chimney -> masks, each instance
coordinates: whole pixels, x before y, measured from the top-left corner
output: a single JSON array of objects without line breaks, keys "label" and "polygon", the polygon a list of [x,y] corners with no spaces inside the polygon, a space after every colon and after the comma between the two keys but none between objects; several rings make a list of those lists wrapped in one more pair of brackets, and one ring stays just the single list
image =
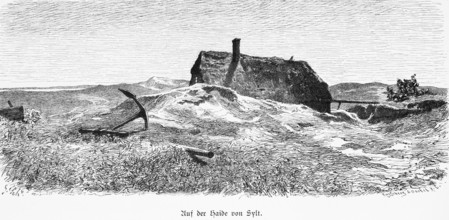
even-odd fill
[{"label": "chimney", "polygon": [[240,38],[236,38],[232,40],[233,46],[232,62],[238,62],[240,57],[240,41],[241,39]]}]

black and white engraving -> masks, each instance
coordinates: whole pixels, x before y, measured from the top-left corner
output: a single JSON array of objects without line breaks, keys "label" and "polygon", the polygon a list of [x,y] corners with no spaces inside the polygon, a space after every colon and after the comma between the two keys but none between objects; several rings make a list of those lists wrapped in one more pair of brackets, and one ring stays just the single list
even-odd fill
[{"label": "black and white engraving", "polygon": [[[424,0],[408,1],[379,0],[357,1],[199,1],[110,1],[80,0],[24,1],[16,0],[0,4],[0,168],[2,172],[0,187],[2,195],[45,195],[49,194],[80,195],[122,195],[146,193],[164,194],[181,193],[189,195],[302,196],[355,196],[382,195],[386,197],[405,194],[437,192],[447,181],[448,164],[447,57],[444,42],[444,15],[441,2]],[[248,213],[263,215],[263,211],[255,210]],[[184,210],[185,216],[196,211]]]}]

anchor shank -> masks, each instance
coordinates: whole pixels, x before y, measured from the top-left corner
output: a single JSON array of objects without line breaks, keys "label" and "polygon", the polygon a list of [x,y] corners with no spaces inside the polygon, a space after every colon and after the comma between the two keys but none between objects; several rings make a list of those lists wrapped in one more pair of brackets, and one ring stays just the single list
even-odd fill
[{"label": "anchor shank", "polygon": [[134,120],[140,117],[141,113],[140,112],[136,114],[132,117],[118,125],[113,128],[112,130],[115,130]]},{"label": "anchor shank", "polygon": [[138,106],[140,110],[140,111],[138,114],[140,118],[141,116],[144,120],[145,124],[145,130],[149,129],[148,128],[148,120],[147,113],[145,109],[138,100],[134,97],[132,98]]}]

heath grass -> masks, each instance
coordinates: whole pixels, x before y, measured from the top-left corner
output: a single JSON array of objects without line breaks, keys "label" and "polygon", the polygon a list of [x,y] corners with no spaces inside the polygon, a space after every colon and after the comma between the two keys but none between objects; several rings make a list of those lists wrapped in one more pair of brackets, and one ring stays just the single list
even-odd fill
[{"label": "heath grass", "polygon": [[146,142],[137,136],[132,136],[126,139],[110,137],[89,135],[81,135],[74,131],[67,131],[61,130],[53,134],[42,135],[42,124],[36,123],[11,122],[1,119],[1,152],[3,156],[5,178],[32,192],[61,192],[66,193],[83,191],[88,192],[113,192],[117,193],[142,192],[171,193],[179,192],[186,193],[219,193],[228,194],[245,193],[257,195],[275,195],[312,194],[339,195],[352,193],[351,183],[337,175],[331,174],[319,174],[310,169],[301,169],[286,157],[271,158],[260,156],[272,154],[266,149],[258,149],[258,154],[250,152],[243,146],[238,146],[231,144],[224,146],[205,144],[199,147],[208,150],[212,150],[216,156],[212,159],[196,162],[183,150],[168,142],[156,145]]}]

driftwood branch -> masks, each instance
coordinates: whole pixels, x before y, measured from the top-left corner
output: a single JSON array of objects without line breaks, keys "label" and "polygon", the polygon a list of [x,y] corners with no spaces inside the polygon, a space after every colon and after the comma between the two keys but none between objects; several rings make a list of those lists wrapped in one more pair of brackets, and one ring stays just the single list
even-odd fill
[{"label": "driftwood branch", "polygon": [[185,146],[180,147],[187,152],[193,154],[197,156],[201,156],[205,157],[210,158],[214,157],[214,153],[210,151],[198,148],[191,147]]},{"label": "driftwood branch", "polygon": [[183,149],[192,159],[194,161],[202,165],[207,165],[207,162],[204,161],[197,156],[200,156],[210,158],[214,157],[214,153],[210,151],[198,148],[191,147],[187,146],[181,146],[177,145],[174,147],[177,147]]}]

